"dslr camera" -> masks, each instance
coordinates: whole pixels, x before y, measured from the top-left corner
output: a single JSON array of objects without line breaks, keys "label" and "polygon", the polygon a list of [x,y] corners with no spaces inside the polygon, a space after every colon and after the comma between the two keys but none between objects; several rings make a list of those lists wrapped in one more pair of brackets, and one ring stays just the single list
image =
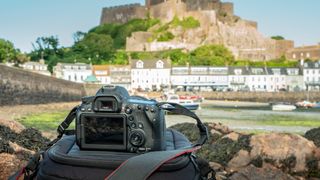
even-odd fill
[{"label": "dslr camera", "polygon": [[131,152],[154,151],[158,151],[165,150],[165,133],[166,129],[164,115],[165,115],[164,110],[157,106],[157,102],[153,100],[149,100],[141,97],[131,96],[124,87],[108,85],[102,87],[96,94],[95,96],[86,97],[82,98],[82,103],[77,110],[76,115],[76,141],[80,149],[91,150],[100,150],[123,151]]}]

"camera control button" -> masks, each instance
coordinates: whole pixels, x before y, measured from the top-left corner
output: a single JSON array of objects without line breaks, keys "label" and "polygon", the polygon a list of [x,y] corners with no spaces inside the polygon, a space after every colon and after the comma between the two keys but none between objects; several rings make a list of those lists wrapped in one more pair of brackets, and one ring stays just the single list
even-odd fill
[{"label": "camera control button", "polygon": [[132,120],[133,122],[134,118],[133,116],[129,116],[128,118],[131,122]]},{"label": "camera control button", "polygon": [[152,108],[149,110],[153,113],[156,111],[154,110],[156,109]]},{"label": "camera control button", "polygon": [[132,109],[128,107],[128,108],[125,109],[125,113],[127,114],[131,114],[132,113]]},{"label": "camera control button", "polygon": [[146,111],[149,111],[149,107],[147,105],[145,108]]},{"label": "camera control button", "polygon": [[136,128],[136,124],[134,123],[132,123],[131,126],[132,128]]},{"label": "camera control button", "polygon": [[139,105],[137,106],[138,110],[141,110],[143,108],[141,107],[143,106]]},{"label": "camera control button", "polygon": [[138,128],[143,129],[143,124],[142,123],[138,123]]},{"label": "camera control button", "polygon": [[93,109],[89,108],[88,107],[87,111],[91,111]]},{"label": "camera control button", "polygon": [[83,107],[82,106],[81,111],[85,111],[85,108]]}]

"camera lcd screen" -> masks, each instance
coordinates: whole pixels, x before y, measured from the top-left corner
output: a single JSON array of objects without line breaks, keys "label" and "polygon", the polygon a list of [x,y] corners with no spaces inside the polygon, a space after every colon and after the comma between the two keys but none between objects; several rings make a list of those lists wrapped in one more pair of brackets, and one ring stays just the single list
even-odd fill
[{"label": "camera lcd screen", "polygon": [[111,145],[124,145],[125,137],[125,132],[124,125],[125,121],[124,117],[107,117],[103,116],[105,117],[84,117],[83,121],[84,133],[84,139],[86,144]]}]

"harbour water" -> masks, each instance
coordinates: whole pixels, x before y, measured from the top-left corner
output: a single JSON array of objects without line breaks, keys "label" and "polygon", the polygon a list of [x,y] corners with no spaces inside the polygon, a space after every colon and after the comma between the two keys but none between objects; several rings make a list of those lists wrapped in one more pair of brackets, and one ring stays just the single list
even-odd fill
[{"label": "harbour water", "polygon": [[[237,102],[215,101],[205,101],[202,105],[201,109],[196,111],[196,114],[205,122],[210,122],[221,123],[227,125],[232,129],[239,131],[254,132],[254,133],[265,132],[287,132],[303,134],[310,129],[320,126],[320,109],[298,109],[293,111],[287,112],[283,112],[273,111],[270,105],[266,103]],[[167,115],[167,127],[178,123],[189,122],[195,122],[191,118],[187,118],[183,116],[175,115]]]}]

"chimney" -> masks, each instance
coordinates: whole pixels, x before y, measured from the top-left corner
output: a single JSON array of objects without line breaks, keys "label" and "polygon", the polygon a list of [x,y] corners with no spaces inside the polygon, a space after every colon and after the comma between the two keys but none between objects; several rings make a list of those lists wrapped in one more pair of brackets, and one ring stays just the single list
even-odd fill
[{"label": "chimney", "polygon": [[302,66],[303,68],[304,64],[304,59],[301,59],[300,62],[300,66]]}]

